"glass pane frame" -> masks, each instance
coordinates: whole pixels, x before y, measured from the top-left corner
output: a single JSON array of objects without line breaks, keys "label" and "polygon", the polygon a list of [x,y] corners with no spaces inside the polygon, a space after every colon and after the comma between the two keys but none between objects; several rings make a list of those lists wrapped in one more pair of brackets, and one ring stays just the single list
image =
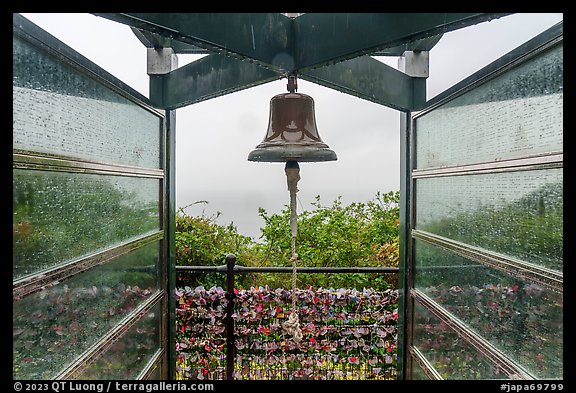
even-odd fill
[{"label": "glass pane frame", "polygon": [[17,280],[24,277],[36,275],[42,271],[68,263],[79,257],[96,253],[161,230],[163,225],[160,220],[162,204],[158,199],[161,192],[161,179],[57,171],[35,170],[14,168],[13,173],[13,228],[13,279]]},{"label": "glass pane frame", "polygon": [[415,197],[418,202],[415,207],[414,219],[416,229],[451,239],[549,269],[561,272],[563,263],[563,235],[556,228],[563,228],[563,172],[561,168],[550,168],[543,170],[506,171],[502,172],[416,178],[414,180]]},{"label": "glass pane frame", "polygon": [[[140,168],[161,169],[161,156],[155,153],[162,147],[163,123],[161,113],[148,106],[144,106],[130,97],[89,74],[72,63],[64,61],[52,52],[39,50],[38,45],[15,34],[13,45],[13,148],[19,151],[40,153],[45,156],[61,156],[79,161],[95,162]],[[34,114],[24,110],[30,107],[36,108]]]},{"label": "glass pane frame", "polygon": [[[405,303],[406,329],[402,338],[406,351],[404,375],[408,378],[412,375],[411,368],[425,366],[431,362],[419,360],[411,348],[414,331],[414,303],[421,293],[413,287],[418,273],[415,266],[414,245],[416,239],[422,239],[446,247],[448,251],[461,256],[472,256],[474,262],[482,262],[507,273],[513,271],[526,279],[534,279],[547,282],[548,287],[562,292],[563,274],[561,270],[552,270],[538,267],[530,263],[500,255],[432,234],[418,229],[416,219],[418,205],[416,181],[427,178],[470,175],[531,170],[546,170],[563,168],[563,158],[562,147],[557,144],[550,149],[536,152],[528,150],[525,155],[517,154],[501,160],[497,158],[493,161],[457,163],[453,165],[449,163],[425,168],[416,168],[417,119],[465,94],[546,52],[562,46],[563,34],[563,25],[559,23],[436,97],[426,103],[420,111],[411,113],[406,132],[407,150],[406,161],[403,166],[408,183],[406,209],[408,216],[406,223],[406,240],[402,245],[407,256],[401,261],[405,265],[406,277],[405,283],[408,295]],[[510,362],[506,354],[500,352],[502,364],[509,364],[513,376],[516,368],[522,378],[535,378],[521,366]],[[493,355],[499,352],[495,347],[491,348],[481,336],[476,335],[473,341]],[[437,371],[431,368],[426,370],[415,370],[416,375],[438,376]],[[430,311],[441,307],[432,300],[425,305]],[[462,324],[461,335],[474,334],[466,325]],[[447,313],[451,319],[458,320],[455,316]]]},{"label": "glass pane frame", "polygon": [[[530,61],[522,61],[503,72],[496,73],[476,86],[446,101],[437,104],[434,108],[421,111],[415,117],[418,122],[418,130],[415,136],[415,170],[444,167],[463,166],[479,163],[491,163],[522,157],[536,157],[554,152],[561,152],[563,146],[562,129],[563,105],[563,84],[562,71],[563,45],[554,45],[547,49],[542,48],[530,54]],[[481,126],[484,133],[474,132]],[[421,137],[427,143],[418,143]]]},{"label": "glass pane frame", "polygon": [[417,238],[414,251],[416,256],[417,272],[415,279],[415,289],[464,324],[466,328],[478,335],[523,368],[536,377],[547,379],[561,378],[562,369],[563,305],[563,294],[552,288],[518,276],[466,258],[436,244]]},{"label": "glass pane frame", "polygon": [[136,309],[149,302],[156,293],[161,290],[161,285],[157,272],[160,266],[159,252],[161,248],[160,240],[154,240],[141,247],[117,257],[110,261],[70,277],[58,283],[24,297],[13,305],[13,358],[14,366],[19,368],[18,378],[30,380],[55,378],[63,370],[69,367],[104,335],[124,320]]}]

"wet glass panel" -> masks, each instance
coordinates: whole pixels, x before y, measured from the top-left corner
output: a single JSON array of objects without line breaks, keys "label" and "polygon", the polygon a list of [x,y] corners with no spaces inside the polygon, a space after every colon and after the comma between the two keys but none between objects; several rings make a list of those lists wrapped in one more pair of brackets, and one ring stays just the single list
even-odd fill
[{"label": "wet glass panel", "polygon": [[15,36],[13,40],[13,148],[97,161],[153,168],[160,168],[161,162],[160,154],[162,130],[162,117],[138,105],[112,90],[102,83],[46,52]]},{"label": "wet glass panel", "polygon": [[543,266],[562,271],[563,262],[563,169],[541,170],[416,179],[416,228]]},{"label": "wet glass panel", "polygon": [[418,362],[411,358],[410,363],[411,361],[411,375],[410,380],[430,380],[430,379],[419,364]]},{"label": "wet glass panel", "polygon": [[535,376],[546,379],[562,378],[563,362],[563,296],[540,285],[522,280],[500,271],[482,265],[420,240],[416,240],[414,252],[416,264],[415,286],[519,364]]},{"label": "wet glass panel", "polygon": [[159,179],[27,170],[14,169],[13,174],[13,279],[114,246],[129,240],[158,231],[160,227],[159,197],[161,184]]},{"label": "wet glass panel", "polygon": [[152,366],[153,368],[147,379],[150,380],[163,380],[162,376],[163,360],[160,360],[160,361],[156,363]]},{"label": "wet glass panel", "polygon": [[152,357],[160,348],[160,333],[161,313],[160,302],[138,321],[96,361],[88,366],[77,379],[82,379],[101,380],[99,379],[124,380],[135,379],[141,373]]},{"label": "wet glass panel", "polygon": [[563,47],[559,45],[527,62],[485,83],[416,119],[416,169],[486,162],[554,151],[563,151]]},{"label": "wet glass panel", "polygon": [[160,243],[156,241],[119,257],[115,260],[87,271],[46,289],[28,296],[13,305],[13,379],[51,379],[68,366],[80,355],[140,304],[157,291],[160,285],[158,278]]},{"label": "wet glass panel", "polygon": [[492,379],[506,379],[510,378],[503,371],[498,369],[493,363],[463,339],[453,330],[415,300],[413,342],[414,346],[422,353],[444,379],[467,380]]}]

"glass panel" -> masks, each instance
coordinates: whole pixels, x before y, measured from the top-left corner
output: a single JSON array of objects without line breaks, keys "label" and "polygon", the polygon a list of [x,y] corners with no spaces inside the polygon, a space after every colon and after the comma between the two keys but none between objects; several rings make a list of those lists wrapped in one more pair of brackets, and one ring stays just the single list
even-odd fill
[{"label": "glass panel", "polygon": [[422,241],[416,240],[414,249],[416,265],[415,286],[486,339],[538,378],[562,378],[563,322],[563,296],[539,285],[522,280],[474,262]]},{"label": "glass panel", "polygon": [[142,319],[137,322],[96,361],[87,367],[78,379],[91,379],[96,380],[100,379],[119,380],[134,379],[141,373],[152,357],[160,348],[160,303],[152,308]]},{"label": "glass panel", "polygon": [[411,365],[411,375],[410,380],[428,380],[430,379],[421,367],[418,362],[412,359],[412,358],[410,359]]},{"label": "glass panel", "polygon": [[13,148],[67,156],[84,159],[153,168],[160,168],[160,154],[162,130],[162,118],[125,98],[99,82],[42,50],[15,36],[13,40]]},{"label": "glass panel", "polygon": [[485,83],[416,119],[416,169],[493,161],[540,153],[563,150],[563,46],[556,47],[490,81]]},{"label": "glass panel", "polygon": [[54,377],[66,367],[78,356],[112,328],[124,317],[154,293],[160,286],[158,277],[160,242],[153,242],[106,264],[98,266],[47,289],[28,296],[13,305],[13,378],[18,379],[50,379]]},{"label": "glass panel", "polygon": [[157,179],[41,171],[21,170],[13,170],[13,275],[14,279],[69,260],[114,246],[135,237],[160,230],[160,215],[159,211],[160,181]]},{"label": "glass panel", "polygon": [[147,379],[150,380],[163,380],[162,376],[163,360],[160,360],[160,361],[156,363],[152,366],[153,368],[152,372],[149,375]]},{"label": "glass panel", "polygon": [[483,355],[465,341],[447,325],[437,318],[415,300],[413,343],[435,368],[444,379],[461,379],[465,380],[492,379],[508,379],[507,375],[497,368]]},{"label": "glass panel", "polygon": [[416,194],[416,228],[446,237],[561,271],[563,264],[563,169],[542,170],[447,177],[424,178],[415,180]]}]

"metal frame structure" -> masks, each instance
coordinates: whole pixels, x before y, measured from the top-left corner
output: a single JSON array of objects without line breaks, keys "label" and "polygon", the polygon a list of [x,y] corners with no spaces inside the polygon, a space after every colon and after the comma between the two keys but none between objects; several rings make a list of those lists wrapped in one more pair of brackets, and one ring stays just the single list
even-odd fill
[{"label": "metal frame structure", "polygon": [[145,46],[158,52],[168,49],[173,53],[210,53],[206,57],[167,73],[150,77],[150,100],[160,108],[174,109],[286,77],[287,73],[297,73],[300,78],[383,105],[403,111],[415,110],[425,102],[425,81],[419,76],[413,77],[375,60],[371,56],[401,56],[406,52],[427,52],[438,42],[443,33],[501,17],[508,14],[465,13],[351,14],[304,14],[293,19],[282,14],[258,13],[218,13],[212,14],[164,13],[160,14],[134,13],[111,14],[97,13],[96,15],[131,26],[135,33]]},{"label": "metal frame structure", "polygon": [[[423,169],[414,169],[414,119],[521,62],[529,52],[531,56],[562,40],[562,24],[555,26],[539,37],[496,61],[430,101],[426,103],[426,79],[428,75],[428,54],[444,33],[509,15],[505,13],[413,13],[303,14],[296,17],[278,13],[93,13],[99,16],[128,26],[147,49],[150,95],[148,100],[100,69],[95,69],[76,53],[50,37],[41,44],[83,72],[93,73],[117,93],[130,92],[145,107],[163,117],[162,169],[149,169],[90,161],[20,150],[14,150],[13,168],[161,178],[161,231],[96,254],[57,267],[50,272],[14,282],[13,295],[15,302],[43,288],[48,283],[72,276],[149,242],[162,239],[162,291],[131,314],[132,319],[104,337],[102,342],[112,342],[132,323],[151,307],[159,303],[168,316],[164,318],[162,338],[167,344],[164,352],[157,354],[140,376],[149,378],[157,364],[168,362],[165,378],[173,378],[175,374],[174,332],[175,306],[173,297],[168,295],[175,285],[175,109],[294,75],[314,83],[400,111],[400,282],[398,367],[400,380],[409,378],[411,359],[431,378],[441,378],[423,354],[415,347],[408,345],[415,299],[500,367],[522,378],[532,377],[500,351],[437,305],[424,293],[414,287],[413,239],[424,241],[473,259],[491,267],[538,283],[551,290],[562,291],[563,274],[553,270],[528,266],[521,261],[488,252],[415,228],[415,180],[431,177],[539,169],[563,168],[563,152],[558,151],[493,162]],[[41,36],[46,33],[14,14],[14,34]],[[78,362],[58,377],[73,377],[89,359],[103,348],[94,347]],[[177,54],[207,54],[203,58],[181,67],[177,65]],[[400,56],[399,70],[373,58],[377,56]],[[225,271],[224,267],[214,267],[214,271]]]},{"label": "metal frame structure", "polygon": [[[543,171],[563,168],[563,150],[553,150],[544,153],[521,155],[514,158],[467,164],[418,169],[414,165],[417,159],[416,146],[417,123],[419,118],[484,84],[527,62],[552,48],[561,47],[563,38],[563,23],[558,23],[538,36],[527,42],[478,71],[427,102],[424,108],[413,112],[403,123],[401,141],[406,141],[406,145],[401,147],[403,163],[402,171],[407,174],[406,181],[400,184],[405,187],[401,204],[401,217],[406,219],[406,232],[401,231],[401,236],[405,237],[403,243],[404,282],[403,305],[405,314],[402,347],[431,379],[442,379],[435,369],[418,350],[415,346],[409,345],[414,335],[412,318],[415,310],[414,301],[423,306],[441,322],[448,326],[499,369],[516,378],[529,380],[537,378],[502,351],[416,287],[414,281],[417,271],[414,253],[415,241],[419,240],[479,264],[504,273],[519,280],[537,284],[539,287],[563,295],[563,272],[541,266],[516,258],[417,229],[416,214],[418,201],[416,195],[416,180],[425,178],[491,174],[515,173],[521,171]],[[405,376],[411,373],[411,367],[408,363],[403,369]],[[402,356],[403,361],[407,360],[407,356]],[[410,209],[402,211],[406,206]]]},{"label": "metal frame structure", "polygon": [[[160,108],[172,110],[283,78],[290,74],[320,85],[401,111],[401,150],[401,180],[401,199],[400,242],[405,245],[410,237],[410,213],[407,209],[410,188],[408,119],[411,111],[419,109],[426,101],[426,79],[428,75],[428,53],[446,32],[502,17],[507,13],[369,14],[305,14],[292,18],[285,14],[231,14],[227,13],[199,14],[96,13],[96,15],[130,26],[135,35],[148,49],[148,73],[150,77],[150,100]],[[207,56],[176,69],[177,56],[179,54],[207,54]],[[400,279],[406,289],[408,249],[401,246],[401,260]],[[371,56],[401,56],[400,70],[376,60]],[[404,360],[407,348],[399,347],[399,377],[405,379]],[[399,328],[401,342],[405,334],[406,314],[402,316]],[[404,299],[408,296],[404,291],[400,298],[400,309],[404,311]]]}]

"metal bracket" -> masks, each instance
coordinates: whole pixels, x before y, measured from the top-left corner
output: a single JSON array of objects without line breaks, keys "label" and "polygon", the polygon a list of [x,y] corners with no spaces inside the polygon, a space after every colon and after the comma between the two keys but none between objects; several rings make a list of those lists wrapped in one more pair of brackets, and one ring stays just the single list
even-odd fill
[{"label": "metal bracket", "polygon": [[298,88],[297,81],[297,75],[294,73],[289,73],[287,77],[288,81],[287,86],[287,90],[291,93],[292,93],[296,92]]},{"label": "metal bracket", "polygon": [[161,48],[157,49],[153,48],[147,48],[147,75],[161,75],[166,74],[170,72],[178,67],[178,58],[173,49],[171,48]]},{"label": "metal bracket", "polygon": [[429,51],[406,51],[399,57],[398,64],[398,69],[408,75],[412,77],[426,78],[429,77]]}]

